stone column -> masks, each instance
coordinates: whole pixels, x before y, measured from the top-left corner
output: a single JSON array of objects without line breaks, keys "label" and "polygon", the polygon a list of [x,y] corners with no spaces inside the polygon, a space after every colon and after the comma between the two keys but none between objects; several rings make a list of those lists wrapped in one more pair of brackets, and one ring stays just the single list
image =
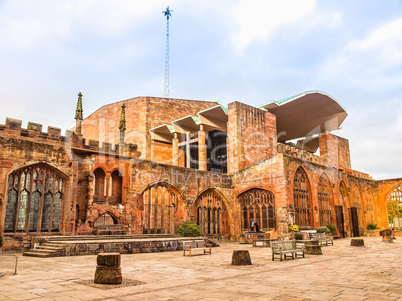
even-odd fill
[{"label": "stone column", "polygon": [[206,171],[207,169],[207,151],[206,138],[206,134],[204,130],[202,125],[200,126],[200,130],[198,133],[198,149],[199,169],[202,170]]},{"label": "stone column", "polygon": [[174,133],[174,138],[172,140],[172,165],[175,166],[179,166],[179,149],[178,145],[179,143],[179,139],[177,137],[177,133]]},{"label": "stone column", "polygon": [[94,282],[98,284],[122,284],[121,262],[121,255],[118,253],[99,253],[97,256],[97,265],[95,273]]},{"label": "stone column", "polygon": [[190,133],[188,130],[186,133],[186,151],[185,149],[186,153],[186,166],[184,167],[190,168],[191,166],[190,148]]}]

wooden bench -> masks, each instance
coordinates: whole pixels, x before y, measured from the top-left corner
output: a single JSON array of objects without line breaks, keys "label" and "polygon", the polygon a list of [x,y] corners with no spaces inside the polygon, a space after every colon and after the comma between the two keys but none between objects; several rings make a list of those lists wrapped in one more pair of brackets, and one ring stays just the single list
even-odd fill
[{"label": "wooden bench", "polygon": [[293,259],[299,255],[303,256],[304,259],[305,255],[305,249],[303,244],[296,245],[296,243],[293,239],[288,241],[273,241],[271,242],[272,254],[272,259],[274,262],[275,256],[275,255],[279,255],[281,260],[286,257],[291,255]]},{"label": "wooden bench", "polygon": [[183,256],[185,256],[187,250],[188,251],[190,256],[193,250],[203,250],[204,252],[204,254],[211,254],[211,250],[212,244],[207,244],[206,245],[205,240],[190,240],[186,241],[183,241]]},{"label": "wooden bench", "polygon": [[321,246],[326,245],[324,246],[333,245],[333,237],[324,233],[315,233],[312,235],[313,239],[313,240],[317,240],[319,241],[319,245]]}]

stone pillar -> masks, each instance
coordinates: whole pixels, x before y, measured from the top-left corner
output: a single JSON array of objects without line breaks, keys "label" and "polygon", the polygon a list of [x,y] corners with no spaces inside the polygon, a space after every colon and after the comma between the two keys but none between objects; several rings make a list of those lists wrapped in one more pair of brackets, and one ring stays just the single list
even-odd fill
[{"label": "stone pillar", "polygon": [[190,133],[188,130],[186,133],[186,151],[185,149],[186,153],[186,166],[184,167],[190,168],[191,164],[190,149]]},{"label": "stone pillar", "polygon": [[118,253],[99,253],[97,256],[97,265],[95,273],[94,282],[98,284],[122,284],[121,262],[121,255]]},{"label": "stone pillar", "polygon": [[174,133],[174,138],[172,140],[172,165],[175,166],[179,166],[179,149],[178,145],[179,143],[179,139],[177,137],[177,133]]},{"label": "stone pillar", "polygon": [[201,124],[200,129],[200,130],[198,133],[198,149],[199,169],[202,170],[206,171],[207,169],[207,151],[206,138],[206,134],[204,130],[203,132],[203,127]]}]

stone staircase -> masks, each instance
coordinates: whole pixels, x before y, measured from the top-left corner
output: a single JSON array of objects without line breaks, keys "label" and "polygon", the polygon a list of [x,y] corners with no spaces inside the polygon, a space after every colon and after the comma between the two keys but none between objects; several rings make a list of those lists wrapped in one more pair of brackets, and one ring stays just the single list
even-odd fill
[{"label": "stone staircase", "polygon": [[46,242],[39,245],[35,244],[35,245],[34,249],[30,249],[22,254],[24,255],[22,256],[41,257],[54,257],[65,256],[66,254],[66,247],[67,245],[62,243],[56,242]]}]

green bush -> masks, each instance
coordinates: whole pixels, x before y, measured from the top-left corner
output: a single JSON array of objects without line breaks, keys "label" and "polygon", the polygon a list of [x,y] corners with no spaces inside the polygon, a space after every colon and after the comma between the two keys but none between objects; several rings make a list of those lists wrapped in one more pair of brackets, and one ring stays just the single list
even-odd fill
[{"label": "green bush", "polygon": [[3,238],[1,234],[0,237],[0,249],[3,245]]},{"label": "green bush", "polygon": [[190,221],[187,221],[178,227],[178,234],[185,237],[195,237],[200,235],[202,231],[201,227],[194,223]]},{"label": "green bush", "polygon": [[377,224],[372,223],[368,223],[366,229],[369,230],[375,230],[379,229],[377,225]]},{"label": "green bush", "polygon": [[330,231],[332,235],[335,235],[336,233],[336,226],[333,224],[329,224],[325,226],[330,230]]},{"label": "green bush", "polygon": [[295,240],[303,240],[303,234],[299,232],[295,232]]},{"label": "green bush", "polygon": [[320,227],[316,229],[317,231],[317,233],[324,233],[328,234],[332,232],[325,226],[321,226],[323,227]]}]

